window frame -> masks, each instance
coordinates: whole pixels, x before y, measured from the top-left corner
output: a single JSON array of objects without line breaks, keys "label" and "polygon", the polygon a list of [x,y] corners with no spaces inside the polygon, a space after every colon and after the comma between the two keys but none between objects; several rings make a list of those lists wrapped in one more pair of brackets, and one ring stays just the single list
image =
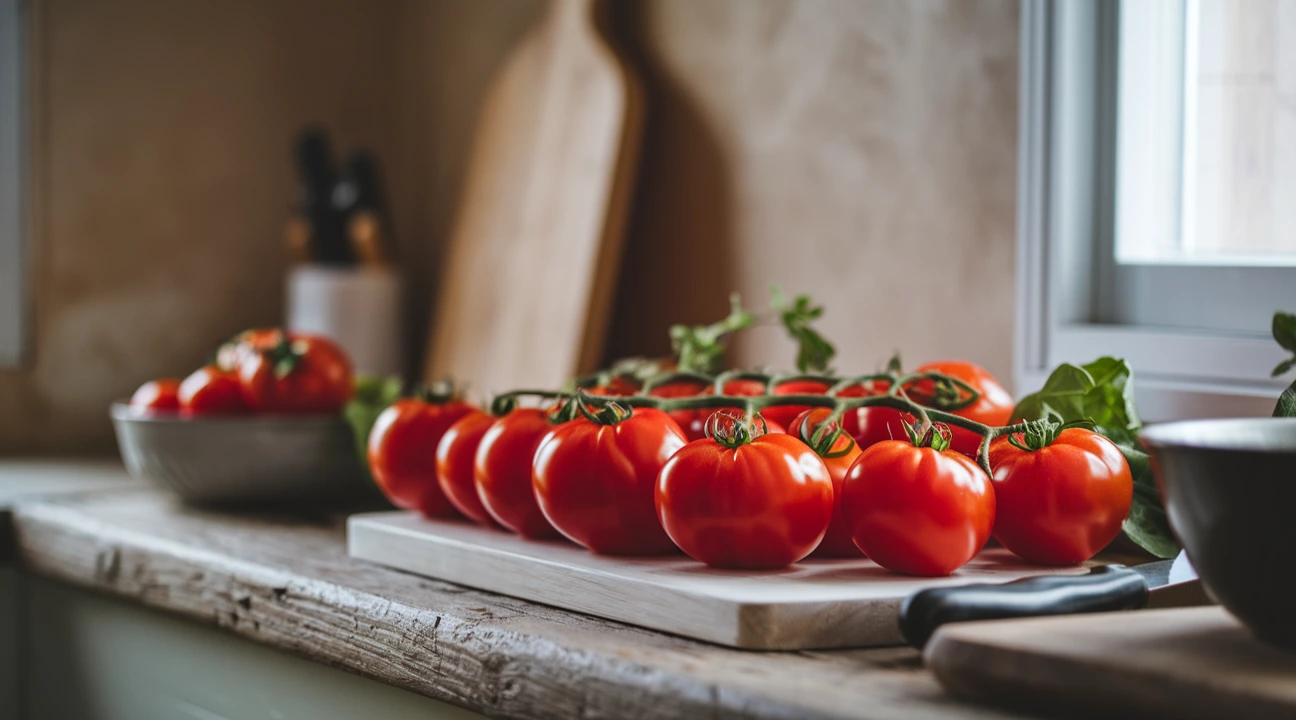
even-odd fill
[{"label": "window frame", "polygon": [[26,250],[27,206],[26,148],[24,140],[27,130],[25,67],[26,37],[26,11],[24,0],[0,0],[0,368],[20,366],[25,358],[27,334],[27,255]]},{"label": "window frame", "polygon": [[1111,294],[1112,241],[1115,218],[1116,81],[1119,1],[1073,2],[1023,0],[1020,31],[1017,305],[1014,373],[1019,395],[1040,388],[1051,369],[1061,362],[1083,363],[1105,354],[1127,358],[1135,370],[1137,400],[1145,422],[1182,418],[1268,415],[1285,382],[1268,378],[1269,372],[1285,355],[1272,340],[1259,334],[1186,331],[1096,322],[1102,301]]}]

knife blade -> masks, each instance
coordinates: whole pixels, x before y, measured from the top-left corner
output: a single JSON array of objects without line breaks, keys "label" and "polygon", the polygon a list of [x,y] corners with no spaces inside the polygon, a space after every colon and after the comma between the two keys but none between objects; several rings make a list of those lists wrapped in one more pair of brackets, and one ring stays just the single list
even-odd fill
[{"label": "knife blade", "polygon": [[1130,567],[1122,565],[1105,565],[1092,568],[1086,574],[1037,576],[1004,583],[980,583],[923,590],[910,595],[902,604],[899,619],[902,635],[910,645],[921,648],[940,626],[946,623],[1127,610],[1149,607],[1169,607],[1207,604],[1211,603],[1183,552],[1174,559],[1145,563]]}]

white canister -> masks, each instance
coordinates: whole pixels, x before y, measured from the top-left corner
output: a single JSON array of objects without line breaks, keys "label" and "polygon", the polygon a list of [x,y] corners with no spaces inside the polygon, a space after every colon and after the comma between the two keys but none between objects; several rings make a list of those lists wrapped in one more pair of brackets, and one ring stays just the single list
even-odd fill
[{"label": "white canister", "polygon": [[343,268],[306,264],[293,267],[288,274],[286,306],[286,327],[292,331],[317,333],[334,339],[350,354],[357,374],[376,376],[400,375],[402,371],[401,294],[400,279],[391,269],[383,267]]}]

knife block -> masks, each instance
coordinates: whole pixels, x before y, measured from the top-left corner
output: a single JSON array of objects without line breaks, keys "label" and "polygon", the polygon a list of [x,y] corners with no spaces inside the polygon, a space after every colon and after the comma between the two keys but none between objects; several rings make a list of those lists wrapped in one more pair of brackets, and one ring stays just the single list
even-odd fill
[{"label": "knife block", "polygon": [[357,375],[383,376],[403,374],[403,354],[401,324],[401,285],[399,277],[391,269],[383,267],[339,267],[306,264],[296,266],[289,271],[286,292],[286,327],[291,331],[317,333],[334,339],[349,353]]}]

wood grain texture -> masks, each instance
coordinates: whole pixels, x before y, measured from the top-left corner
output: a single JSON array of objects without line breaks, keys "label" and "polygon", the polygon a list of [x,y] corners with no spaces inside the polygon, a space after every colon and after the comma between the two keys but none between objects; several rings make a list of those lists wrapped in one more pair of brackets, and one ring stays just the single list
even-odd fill
[{"label": "wood grain texture", "polygon": [[120,460],[0,460],[0,566],[12,560],[14,547],[11,520],[12,508],[19,503],[117,489],[140,487],[139,483],[126,474]]},{"label": "wood grain texture", "polygon": [[597,22],[602,3],[595,0],[554,0],[547,15],[525,38],[497,75],[485,98],[447,258],[425,374],[427,379],[454,378],[484,394],[520,387],[556,387],[578,372],[593,369],[602,357],[604,333],[618,262],[642,120],[642,91],[636,77],[608,44]]},{"label": "wood grain texture", "polygon": [[1002,548],[989,549],[948,578],[917,578],[891,573],[870,560],[806,560],[786,569],[767,571],[729,571],[710,569],[683,555],[652,558],[599,557],[565,541],[537,542],[467,523],[425,520],[415,513],[394,511],[353,515],[348,522],[348,546],[350,556],[431,577],[728,646],[748,649],[782,650],[904,645],[898,623],[899,606],[907,596],[922,589],[978,582],[1004,582],[1041,574],[1076,574],[1084,571],[1076,568],[1049,569],[1024,564]]},{"label": "wood grain texture", "polygon": [[998,718],[1004,715],[951,702],[920,666],[916,651],[901,648],[864,651],[756,653],[721,648],[397,572],[346,558],[341,516],[225,515],[185,508],[156,493],[140,491],[18,506],[13,517],[21,560],[35,572],[215,625],[248,639],[501,718]]},{"label": "wood grain texture", "polygon": [[1220,606],[997,622],[972,623],[943,627],[928,645],[926,663],[950,691],[963,697],[1077,717],[1095,717],[1103,715],[1190,718],[1288,718],[1296,716],[1296,655],[1260,642]]}]

